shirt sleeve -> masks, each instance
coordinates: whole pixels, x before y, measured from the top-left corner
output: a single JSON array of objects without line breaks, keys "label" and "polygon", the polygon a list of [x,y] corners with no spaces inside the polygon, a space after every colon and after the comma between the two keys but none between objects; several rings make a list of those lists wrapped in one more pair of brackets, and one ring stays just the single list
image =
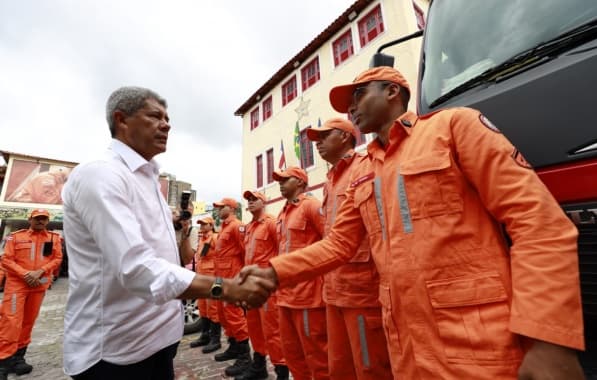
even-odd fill
[{"label": "shirt sleeve", "polygon": [[476,189],[484,205],[495,218],[504,225],[512,241],[510,252],[513,296],[511,307],[510,328],[514,333],[553,343],[578,349],[584,349],[583,324],[577,250],[577,231],[543,183],[517,150],[500,132],[483,122],[484,117],[476,111],[468,109],[459,109],[452,117],[451,123],[456,159],[466,178]]},{"label": "shirt sleeve", "polygon": [[[309,246],[293,252],[294,254],[277,256],[269,260],[276,273],[280,286],[287,287],[302,281],[307,281],[338,267],[347,262],[357,253],[357,248],[365,235],[365,228],[358,208],[354,208],[354,191],[348,190],[346,200],[339,208],[335,222],[329,234],[323,239]],[[320,228],[323,233],[323,222]]]},{"label": "shirt sleeve", "polygon": [[[97,163],[81,168],[76,184],[65,201],[73,205],[82,222],[100,249],[105,270],[113,273],[122,286],[133,294],[156,304],[162,304],[177,297],[188,288],[195,275],[192,271],[186,269],[159,256],[154,247],[148,244],[142,235],[140,226],[134,212],[128,189],[130,185],[124,176],[103,163]],[[173,257],[177,257],[178,252],[174,252]],[[177,250],[176,246],[172,245],[172,249]]]},{"label": "shirt sleeve", "polygon": [[317,199],[312,199],[309,203],[309,217],[311,222],[322,238],[325,232],[325,219],[323,211],[322,205]]}]

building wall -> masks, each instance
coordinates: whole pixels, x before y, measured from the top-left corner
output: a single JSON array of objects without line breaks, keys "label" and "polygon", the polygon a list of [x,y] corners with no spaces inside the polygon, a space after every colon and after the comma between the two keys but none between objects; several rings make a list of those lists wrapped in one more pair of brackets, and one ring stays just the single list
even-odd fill
[{"label": "building wall", "polygon": [[[297,120],[301,131],[310,126],[315,128],[329,118],[343,116],[332,109],[328,97],[329,90],[336,85],[349,83],[361,72],[367,69],[371,58],[380,45],[418,30],[417,23],[412,0],[382,0],[373,1],[348,24],[344,25],[332,38],[322,44],[316,52],[303,62],[299,62],[294,71],[278,83],[270,93],[262,95],[260,104],[256,104],[242,116],[243,144],[242,190],[257,188],[256,156],[263,154],[264,171],[263,169],[264,186],[257,189],[264,192],[268,199],[268,211],[276,216],[286,200],[281,199],[277,182],[267,183],[267,162],[265,153],[269,148],[274,150],[274,169],[278,171],[278,164],[281,154],[281,140],[283,143],[287,166],[295,165],[300,167],[300,162],[294,151],[294,131]],[[396,60],[395,66],[403,73],[411,85],[412,90],[410,108],[414,110],[420,46],[420,38],[395,47],[388,48],[383,52],[395,56]],[[384,27],[384,31],[364,47],[360,46],[357,22],[378,5],[380,3]],[[328,169],[327,163],[320,157],[314,147],[314,165],[306,169],[309,177],[309,186],[313,195],[322,200],[322,186]],[[354,55],[338,65],[334,66],[332,42],[345,33],[349,27],[352,32]],[[317,56],[319,57],[320,80],[303,92],[301,85],[301,69]],[[282,87],[294,74],[297,78],[298,96],[286,105],[282,107]],[[262,101],[272,95],[272,117],[263,122]],[[251,131],[251,113],[258,106],[260,111],[259,126]],[[422,9],[427,10],[427,1],[416,1]],[[250,213],[245,213],[243,218],[245,222],[250,221]],[[366,149],[363,143],[357,150]],[[367,136],[367,142],[371,141],[371,136]]]}]

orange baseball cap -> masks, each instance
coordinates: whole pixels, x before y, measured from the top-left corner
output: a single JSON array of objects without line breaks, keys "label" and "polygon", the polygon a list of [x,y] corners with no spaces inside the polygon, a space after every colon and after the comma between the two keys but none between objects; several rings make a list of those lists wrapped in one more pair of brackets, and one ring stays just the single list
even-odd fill
[{"label": "orange baseball cap", "polygon": [[200,224],[214,224],[214,221],[212,217],[211,217],[208,216],[198,220],[197,223]]},{"label": "orange baseball cap", "polygon": [[219,202],[215,202],[214,201],[213,206],[219,208],[226,206],[228,206],[234,209],[236,209],[238,206],[238,202],[235,200],[231,198],[224,198]]},{"label": "orange baseball cap", "polygon": [[319,128],[307,128],[306,132],[308,139],[312,141],[318,141],[320,137],[319,135],[321,131],[322,132],[337,129],[347,132],[353,135],[356,140],[357,136],[357,132],[352,122],[346,119],[337,117],[339,118],[332,118],[324,122],[324,124]]},{"label": "orange baseball cap", "polygon": [[301,179],[306,185],[308,182],[308,177],[305,171],[301,168],[294,166],[292,166],[283,171],[273,171],[272,176],[275,181],[280,181],[283,179],[291,177],[295,177]]},{"label": "orange baseball cap", "polygon": [[244,199],[249,200],[249,198],[254,197],[259,199],[264,202],[266,202],[266,196],[262,192],[246,190],[243,194]]},{"label": "orange baseball cap", "polygon": [[44,216],[49,218],[50,216],[49,212],[45,209],[36,209],[32,211],[30,215],[30,218],[34,218],[40,216]]},{"label": "orange baseball cap", "polygon": [[331,106],[337,111],[341,113],[347,113],[349,107],[352,102],[353,93],[356,88],[365,83],[373,81],[386,81],[395,83],[406,89],[410,94],[410,88],[408,83],[401,73],[397,70],[388,66],[382,66],[369,69],[363,72],[356,77],[352,84],[343,85],[332,88],[329,95]]}]

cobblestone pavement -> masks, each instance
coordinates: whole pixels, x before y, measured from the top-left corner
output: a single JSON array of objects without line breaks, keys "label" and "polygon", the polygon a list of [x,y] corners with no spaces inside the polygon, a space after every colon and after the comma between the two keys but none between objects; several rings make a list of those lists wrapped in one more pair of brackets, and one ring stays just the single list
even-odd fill
[{"label": "cobblestone pavement", "polygon": [[[68,287],[68,279],[60,278],[46,294],[38,317],[32,333],[32,341],[28,349],[26,359],[34,368],[30,374],[21,376],[9,375],[9,380],[30,380],[34,379],[55,380],[71,379],[63,373],[62,364],[62,351],[63,319]],[[223,369],[234,361],[222,362],[216,362],[212,359],[215,353],[203,354],[200,348],[189,349],[189,342],[197,337],[196,333],[191,335],[185,335],[181,341],[175,361],[176,380],[203,380],[226,379]],[[269,363],[270,379],[275,379],[273,368]],[[228,345],[223,335],[222,343],[223,349]],[[4,294],[0,293],[0,300]]]}]

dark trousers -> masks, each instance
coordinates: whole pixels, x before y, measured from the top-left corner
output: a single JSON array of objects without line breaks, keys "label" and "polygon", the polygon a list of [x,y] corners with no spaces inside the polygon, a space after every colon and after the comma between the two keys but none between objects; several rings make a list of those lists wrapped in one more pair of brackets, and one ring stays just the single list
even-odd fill
[{"label": "dark trousers", "polygon": [[176,355],[178,342],[161,350],[149,357],[139,362],[126,365],[119,365],[107,362],[102,360],[91,367],[82,373],[71,377],[76,380],[103,380],[107,379],[114,380],[128,380],[132,379],[147,380],[174,380],[174,373],[173,360]]}]

